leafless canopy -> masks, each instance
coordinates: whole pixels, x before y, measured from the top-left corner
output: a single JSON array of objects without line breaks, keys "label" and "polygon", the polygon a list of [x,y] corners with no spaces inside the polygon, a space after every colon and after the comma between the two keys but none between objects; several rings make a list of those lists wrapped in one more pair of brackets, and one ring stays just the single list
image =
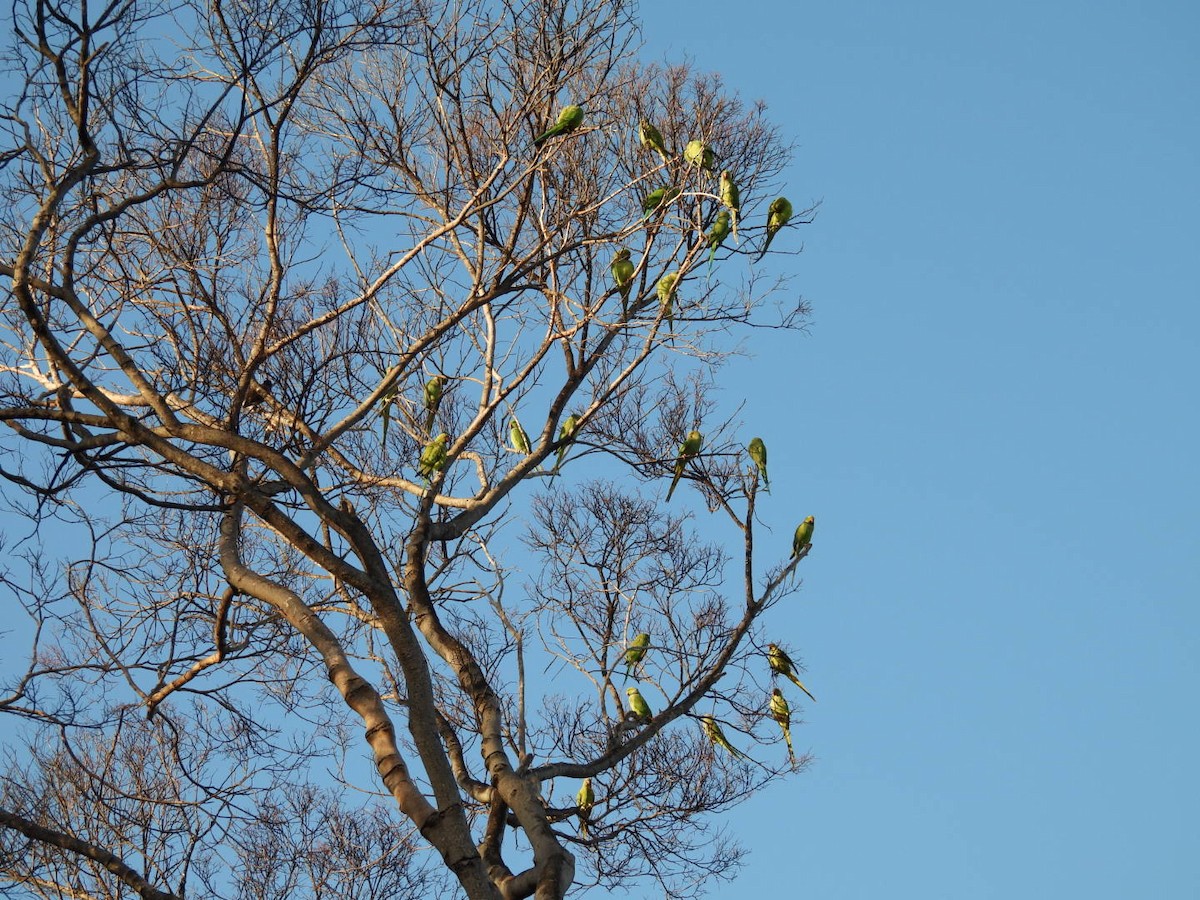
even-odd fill
[{"label": "leafless canopy", "polygon": [[[805,310],[753,274],[788,147],[760,109],[727,94],[718,77],[638,62],[639,32],[628,1],[518,0],[473,4],[340,0],[186,0],[176,3],[16,0],[5,60],[7,101],[0,115],[0,271],[7,286],[0,323],[0,472],[5,477],[5,648],[27,637],[26,656],[5,658],[0,705],[13,735],[0,784],[0,897],[106,897],[563,897],[570,888],[654,879],[669,896],[688,896],[742,857],[715,816],[806,761],[788,761],[769,712],[762,614],[796,585],[778,538],[760,565],[752,558],[758,478],[731,419],[719,417],[712,372],[746,327],[797,327]],[[687,493],[660,503],[688,430],[704,431],[704,450],[681,469],[709,512],[702,537],[685,514]],[[738,230],[708,260],[723,168],[742,189]],[[567,103],[584,108],[582,126],[534,146]],[[626,297],[614,286],[609,264],[623,247],[637,268]],[[715,748],[699,725],[710,714],[749,759]],[[695,138],[716,150],[715,170],[691,165],[680,153]],[[643,149],[636,134],[643,118],[662,130],[666,153]],[[652,636],[645,659],[627,667],[624,649],[642,631]],[[624,691],[637,684],[654,715],[633,715]],[[592,779],[594,806],[575,801],[581,778]],[[663,186],[676,189],[648,213],[642,201]]]}]

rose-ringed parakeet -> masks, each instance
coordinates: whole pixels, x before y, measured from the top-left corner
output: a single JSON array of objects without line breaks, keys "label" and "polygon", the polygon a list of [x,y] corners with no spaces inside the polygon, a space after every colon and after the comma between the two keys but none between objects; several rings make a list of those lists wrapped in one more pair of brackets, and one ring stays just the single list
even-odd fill
[{"label": "rose-ringed parakeet", "polygon": [[793,662],[785,651],[775,643],[769,643],[767,650],[767,656],[772,675],[782,675],[788,678],[816,703],[816,699],[800,680],[796,673],[796,668]]},{"label": "rose-ringed parakeet", "polygon": [[578,426],[578,417],[572,413],[563,423],[560,429],[559,438],[561,445],[558,450],[554,470],[555,472],[560,468],[569,447],[572,439]]},{"label": "rose-ringed parakeet", "polygon": [[721,209],[718,213],[706,237],[710,251],[708,261],[708,272],[711,276],[711,267],[716,251],[728,236],[731,230],[731,216],[729,210]]},{"label": "rose-ringed parakeet", "polygon": [[513,450],[524,455],[528,455],[531,451],[531,445],[527,434],[519,422],[515,414],[511,420],[509,428],[509,435]]},{"label": "rose-ringed parakeet", "polygon": [[393,384],[381,397],[381,403],[382,435],[381,440],[385,445],[389,428],[391,409],[397,399],[399,391],[398,385]]},{"label": "rose-ringed parakeet", "polygon": [[636,687],[630,687],[626,689],[630,710],[637,719],[643,722],[650,721],[653,715],[648,705]]},{"label": "rose-ringed parakeet", "polygon": [[448,379],[445,375],[438,374],[429,379],[424,386],[423,396],[426,413],[425,431],[430,434],[443,397],[445,383]]},{"label": "rose-ringed parakeet", "polygon": [[769,493],[769,481],[767,473],[767,453],[765,444],[760,437],[754,437],[750,442],[747,449],[749,457],[755,465],[763,481],[765,489]]},{"label": "rose-ringed parakeet", "polygon": [[630,677],[634,669],[642,662],[651,643],[651,639],[649,633],[639,633],[633,638],[624,654],[624,659],[626,666],[626,678]]},{"label": "rose-ringed parakeet", "polygon": [[680,195],[680,191],[677,187],[667,186],[657,189],[646,196],[642,204],[643,214],[643,221],[648,220],[650,216]]},{"label": "rose-ringed parakeet", "polygon": [[712,148],[705,141],[693,139],[686,145],[683,155],[685,162],[692,166],[709,172],[713,170],[715,154]]},{"label": "rose-ringed parakeet", "polygon": [[809,516],[798,526],[794,534],[793,547],[791,558],[797,557],[811,542],[815,526],[815,516]]},{"label": "rose-ringed parakeet", "polygon": [[628,298],[634,279],[635,266],[631,259],[631,252],[626,248],[621,248],[614,256],[610,266],[610,272],[615,286],[620,293],[622,302],[622,309],[626,311]]},{"label": "rose-ringed parakeet", "polygon": [[584,778],[576,798],[580,821],[579,826],[579,832],[582,837],[589,838],[588,823],[591,811],[595,804],[595,795],[590,778]]},{"label": "rose-ringed parakeet", "polygon": [[793,213],[793,208],[787,198],[781,196],[775,199],[770,205],[768,211],[766,239],[758,257],[760,260],[767,251],[776,233],[787,224]]},{"label": "rose-ringed parakeet", "polygon": [[642,119],[639,124],[638,135],[642,147],[658,153],[664,163],[668,163],[668,155],[662,134],[653,124],[646,119]]},{"label": "rose-ringed parakeet", "polygon": [[750,760],[749,756],[733,746],[725,736],[721,727],[711,715],[701,716],[701,723],[704,733],[715,746],[720,746],[736,758]]},{"label": "rose-ringed parakeet", "polygon": [[659,281],[656,287],[656,292],[663,310],[663,317],[672,329],[674,324],[673,311],[673,298],[676,285],[680,274],[676,271],[664,275]]},{"label": "rose-ringed parakeet", "polygon": [[434,472],[440,472],[445,468],[447,460],[447,451],[449,440],[448,434],[443,432],[426,444],[420,455],[418,469],[418,474],[426,478],[431,478]]},{"label": "rose-ringed parakeet", "polygon": [[738,187],[732,178],[731,172],[727,169],[721,172],[719,184],[719,198],[721,202],[729,211],[731,215],[731,227],[735,242],[738,240],[737,227],[740,210],[740,193]]},{"label": "rose-ringed parakeet", "polygon": [[577,105],[568,105],[562,109],[555,124],[532,141],[536,148],[549,139],[572,132],[582,124],[584,117],[583,108]]},{"label": "rose-ringed parakeet", "polygon": [[669,502],[684,470],[687,461],[699,454],[702,444],[702,434],[696,430],[691,430],[679,448],[679,452],[674,467],[673,479],[665,500]]},{"label": "rose-ringed parakeet", "polygon": [[773,688],[770,703],[770,712],[772,716],[782,729],[787,747],[789,759],[794,763],[794,755],[792,742],[790,734],[790,707],[779,688]]}]

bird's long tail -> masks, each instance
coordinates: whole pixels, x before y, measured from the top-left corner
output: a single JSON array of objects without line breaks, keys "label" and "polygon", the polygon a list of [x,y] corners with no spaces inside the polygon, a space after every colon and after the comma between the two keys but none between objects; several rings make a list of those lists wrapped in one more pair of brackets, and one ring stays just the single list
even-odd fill
[{"label": "bird's long tail", "polygon": [[789,677],[813,702],[817,702],[815,696],[811,693],[794,673],[789,673]]}]

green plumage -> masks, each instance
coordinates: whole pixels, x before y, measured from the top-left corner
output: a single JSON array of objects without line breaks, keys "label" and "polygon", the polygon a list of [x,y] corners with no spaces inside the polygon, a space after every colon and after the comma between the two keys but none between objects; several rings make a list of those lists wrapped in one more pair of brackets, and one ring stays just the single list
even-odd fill
[{"label": "green plumage", "polygon": [[390,417],[391,409],[397,399],[399,390],[398,386],[394,385],[381,396],[382,443],[386,444],[390,421]]},{"label": "green plumage", "polygon": [[767,656],[772,675],[782,675],[788,678],[816,703],[816,698],[799,679],[796,673],[796,666],[785,651],[775,643],[769,643],[767,650]]},{"label": "green plumage", "polygon": [[674,468],[673,479],[665,500],[669,502],[686,465],[687,461],[698,455],[702,446],[702,436],[700,432],[692,429],[681,444]]},{"label": "green plumage", "polygon": [[721,172],[719,184],[719,198],[721,202],[730,212],[732,233],[736,243],[737,239],[737,228],[740,211],[740,192],[737,185],[733,180],[730,171],[726,169]]},{"label": "green plumage", "polygon": [[792,557],[798,556],[811,541],[815,527],[815,516],[808,516],[797,528],[794,535]]},{"label": "green plumage", "polygon": [[425,384],[423,393],[426,412],[425,432],[430,434],[443,397],[445,384],[447,377],[439,374],[432,377]]},{"label": "green plumage", "polygon": [[720,209],[706,237],[710,251],[708,261],[709,273],[711,273],[711,267],[716,251],[728,236],[731,230],[731,213],[725,209]]},{"label": "green plumage", "polygon": [[628,297],[634,280],[635,266],[631,259],[631,252],[626,248],[620,248],[615,255],[610,266],[610,272],[615,286],[620,292],[623,310],[627,308]]},{"label": "green plumage", "polygon": [[633,638],[624,654],[624,659],[626,666],[626,677],[630,676],[634,668],[642,662],[651,643],[651,639],[649,633],[639,633]]},{"label": "green plumage", "polygon": [[584,117],[584,110],[578,105],[568,105],[562,109],[555,124],[542,134],[533,140],[534,146],[539,146],[547,140],[558,136],[567,134],[576,129],[582,124]]},{"label": "green plumage", "polygon": [[418,467],[418,474],[428,479],[432,477],[433,473],[442,471],[446,467],[449,436],[443,432],[426,444],[420,455]]},{"label": "green plumage", "polygon": [[701,716],[701,723],[704,733],[713,744],[724,749],[736,758],[750,760],[749,756],[734,747],[725,736],[721,727],[711,715]]},{"label": "green plumage", "polygon": [[595,804],[595,795],[590,778],[584,778],[576,797],[580,820],[579,831],[582,837],[586,838],[590,837],[588,830],[588,822],[590,818],[590,813]]},{"label": "green plumage", "polygon": [[692,140],[686,145],[683,155],[685,162],[692,166],[711,172],[714,164],[715,154],[712,148],[702,140]]},{"label": "green plumage", "polygon": [[770,205],[768,211],[766,240],[759,254],[759,260],[766,253],[776,233],[787,224],[793,213],[792,205],[786,198],[781,196],[775,199]]},{"label": "green plumage", "polygon": [[635,717],[644,722],[648,722],[652,719],[653,715],[648,705],[636,687],[630,687],[626,689],[630,711],[634,714]]},{"label": "green plumage", "polygon": [[663,317],[673,329],[674,324],[673,311],[673,300],[675,289],[679,276],[679,272],[672,272],[663,276],[659,281],[656,287],[656,292],[663,310]]},{"label": "green plumage", "polygon": [[765,489],[769,494],[769,481],[767,471],[767,451],[764,443],[760,437],[753,437],[750,442],[747,449],[748,454],[755,465],[763,482]]},{"label": "green plumage", "polygon": [[531,451],[531,445],[527,434],[519,422],[515,415],[511,419],[509,430],[509,435],[511,444],[513,450],[524,455],[528,455]]},{"label": "green plumage", "polygon": [[647,220],[650,216],[679,196],[681,190],[672,186],[664,186],[648,194],[642,203],[643,215],[643,221]]},{"label": "green plumage", "polygon": [[572,413],[562,424],[559,435],[559,439],[562,443],[558,450],[554,470],[557,471],[562,463],[569,447],[571,439],[574,437],[578,424],[578,417]]},{"label": "green plumage", "polygon": [[668,163],[668,155],[662,134],[653,124],[646,119],[642,119],[639,124],[638,135],[642,147],[658,153],[664,163]]},{"label": "green plumage", "polygon": [[773,688],[769,707],[771,715],[780,726],[784,736],[787,747],[789,759],[794,763],[794,754],[790,731],[790,707],[779,688]]}]

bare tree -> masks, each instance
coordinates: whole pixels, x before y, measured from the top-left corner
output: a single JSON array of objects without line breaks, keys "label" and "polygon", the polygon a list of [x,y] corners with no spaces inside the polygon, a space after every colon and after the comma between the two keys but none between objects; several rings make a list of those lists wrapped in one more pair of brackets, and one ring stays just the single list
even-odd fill
[{"label": "bare tree", "polygon": [[[407,897],[443,892],[478,898],[563,897],[571,887],[655,879],[669,897],[695,895],[706,877],[732,872],[743,853],[715,815],[807,762],[785,755],[770,712],[763,613],[797,587],[793,571],[808,549],[753,555],[759,478],[734,419],[720,413],[712,373],[746,327],[798,328],[805,308],[771,302],[781,285],[756,278],[754,265],[788,148],[759,106],[746,107],[713,76],[639,62],[633,3],[554,0],[461,4],[296,0],[161,3],[16,0],[7,66],[15,92],[3,109],[0,273],[7,279],[0,370],[4,502],[28,524],[8,530],[0,584],[28,612],[29,656],[10,667],[0,707],[14,728],[0,790],[0,895],[26,897]],[[661,504],[681,440],[696,428],[705,444],[678,468],[726,536],[716,543],[696,531],[683,503]],[[737,232],[714,249],[722,168],[741,187]],[[567,104],[583,108],[583,124],[534,144]],[[636,267],[627,291],[615,286],[609,264],[623,247]],[[701,726],[710,717],[752,759],[715,746]],[[660,154],[638,142],[639,121],[655,123],[667,141]],[[639,716],[625,700],[636,684],[653,712]],[[644,632],[650,647],[636,664],[624,652]],[[595,803],[575,799],[586,777]],[[694,140],[716,153],[682,152]]]}]

